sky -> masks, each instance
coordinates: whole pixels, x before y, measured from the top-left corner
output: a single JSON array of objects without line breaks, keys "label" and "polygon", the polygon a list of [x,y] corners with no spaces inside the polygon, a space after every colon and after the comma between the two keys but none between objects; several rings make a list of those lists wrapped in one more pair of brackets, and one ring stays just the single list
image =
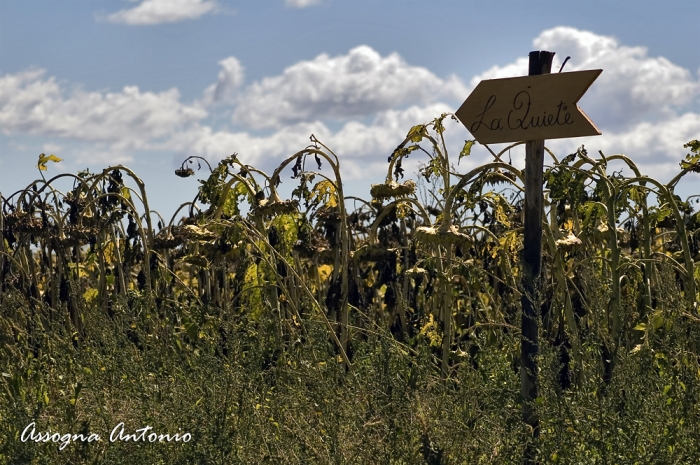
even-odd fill
[{"label": "sky", "polygon": [[[697,0],[517,1],[407,0],[0,0],[0,193],[7,196],[41,176],[36,166],[39,153],[54,154],[64,161],[49,166],[48,176],[90,168],[94,173],[118,163],[130,167],[145,181],[151,207],[168,216],[197,194],[197,180],[176,178],[173,171],[190,155],[201,156],[214,163],[235,152],[246,163],[271,173],[281,161],[307,146],[312,133],[339,156],[346,194],[369,197],[370,184],[384,181],[388,157],[411,127],[457,109],[481,80],[527,75],[528,52],[535,50],[555,51],[553,73],[569,55],[564,71],[600,69],[604,71],[578,104],[604,134],[596,137],[550,140],[546,145],[562,157],[583,144],[591,152],[624,153],[637,163],[643,173],[666,182],[679,171],[679,162],[687,153],[682,144],[700,137],[700,56],[697,33],[700,4]],[[447,145],[452,155],[458,154],[465,140],[473,138],[460,123],[447,125]],[[459,164],[460,172],[489,160],[483,147]],[[679,194],[696,194],[697,174],[679,187]],[[510,155],[514,164],[523,166],[525,149],[517,148]],[[412,178],[422,158],[413,155],[405,173]],[[291,188],[294,182],[283,176],[283,183]]]}]

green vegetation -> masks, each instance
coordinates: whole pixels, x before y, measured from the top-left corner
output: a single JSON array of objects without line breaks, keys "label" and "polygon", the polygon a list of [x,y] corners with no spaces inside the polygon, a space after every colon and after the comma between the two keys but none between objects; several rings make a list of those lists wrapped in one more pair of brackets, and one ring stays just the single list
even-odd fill
[{"label": "green vegetation", "polygon": [[[150,210],[143,182],[125,166],[44,178],[47,164],[61,159],[41,154],[38,167],[43,176],[23,190],[0,200],[0,463],[327,464],[464,464],[521,462],[528,434],[521,421],[520,378],[520,252],[522,248],[522,172],[503,160],[508,148],[488,163],[463,174],[450,160],[443,136],[446,115],[413,128],[389,158],[386,183],[372,186],[368,201],[343,194],[339,158],[317,139],[269,175],[230,156],[208,171],[193,202],[183,205],[168,221]],[[697,306],[700,277],[700,215],[693,210],[694,197],[683,202],[673,191],[681,177],[700,170],[700,143],[692,140],[678,176],[666,185],[641,174],[627,156],[589,155],[584,148],[559,160],[552,153],[546,170],[542,281],[536,298],[540,313],[539,397],[535,403],[542,431],[535,445],[542,463],[591,464],[699,464],[700,458],[700,319]],[[127,434],[150,425],[157,434],[191,433],[189,442],[109,441],[110,431],[122,421]],[[37,432],[99,434],[100,442],[45,443],[21,442],[22,431],[33,421]],[[424,157],[420,180],[404,180],[403,161],[408,157]],[[280,179],[291,174],[296,184],[290,200],[278,194]],[[175,174],[190,177],[204,160],[191,156]],[[474,141],[467,141],[455,161],[468,157]],[[73,188],[65,193],[55,187],[68,179]],[[630,177],[610,167],[625,164]]]}]

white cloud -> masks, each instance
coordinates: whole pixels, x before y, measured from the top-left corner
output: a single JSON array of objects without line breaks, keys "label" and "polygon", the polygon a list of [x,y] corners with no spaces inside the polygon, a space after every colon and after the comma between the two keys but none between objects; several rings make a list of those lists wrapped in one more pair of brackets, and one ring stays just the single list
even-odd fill
[{"label": "white cloud", "polygon": [[[290,156],[310,144],[309,136],[313,134],[340,157],[343,176],[346,180],[367,178],[367,168],[373,166],[373,173],[381,175],[383,170],[387,169],[386,159],[403,139],[412,126],[429,121],[443,113],[451,111],[451,107],[445,104],[438,103],[425,106],[413,106],[403,110],[389,110],[379,113],[370,124],[365,124],[355,121],[346,122],[339,130],[334,131],[321,121],[299,123],[283,127],[267,135],[257,136],[245,131],[235,132],[224,130],[216,131],[208,126],[196,125],[158,146],[158,150],[170,150],[193,155],[199,155],[214,161],[237,152],[246,163],[254,165],[266,170],[275,168],[284,157]],[[448,134],[450,144],[463,141],[464,132],[453,130],[458,126],[453,127]]]},{"label": "white cloud", "polygon": [[604,136],[568,139],[562,139],[547,141],[547,145],[559,155],[567,155],[583,144],[596,155],[599,149],[607,156],[622,153],[632,158],[635,163],[641,167],[642,173],[658,179],[666,179],[670,176],[679,172],[679,162],[687,152],[682,146],[686,142],[700,137],[700,113],[687,112],[681,115],[675,116],[659,122],[641,122],[633,125],[625,130],[604,132]]},{"label": "white cloud", "polygon": [[[620,45],[616,39],[569,27],[557,27],[543,32],[532,42],[535,49],[557,52],[552,72],[557,72],[558,66],[567,56],[571,57],[563,72],[586,69],[603,69],[601,76],[597,79],[581,101],[580,106],[599,127],[620,131],[644,121],[663,121],[674,116],[679,109],[691,103],[700,93],[700,81],[694,78],[690,71],[672,63],[664,57],[649,57],[647,48]],[[495,66],[471,80],[471,85],[475,86],[479,80],[526,75],[528,67],[528,58],[520,58],[513,63],[503,66]]]},{"label": "white cloud", "polygon": [[236,91],[242,84],[244,80],[244,68],[236,58],[232,56],[218,62],[222,68],[218,75],[216,83],[209,86],[204,93],[204,103],[208,104],[232,101]]},{"label": "white cloud", "polygon": [[[56,146],[56,140],[81,140],[82,148],[73,155],[80,161],[131,161],[136,153],[171,153],[179,155],[200,155],[214,161],[237,151],[245,162],[269,171],[284,158],[307,146],[312,133],[340,156],[344,180],[380,178],[385,174],[386,159],[412,126],[432,120],[443,112],[454,111],[469,91],[457,77],[441,78],[424,68],[409,65],[396,53],[384,57],[368,46],[360,46],[341,56],[321,55],[310,61],[302,61],[286,69],[281,75],[268,77],[244,87],[244,68],[234,56],[221,60],[217,81],[204,90],[202,102],[183,103],[177,88],[155,93],[128,86],[116,93],[69,88],[41,70],[0,76],[0,128],[6,135],[25,134],[45,137],[45,148]],[[562,157],[583,143],[592,151],[602,150],[607,154],[624,152],[640,164],[643,173],[661,177],[677,172],[679,161],[686,153],[681,144],[700,137],[700,112],[696,111],[700,82],[686,70],[662,57],[649,57],[645,49],[620,45],[615,39],[569,28],[557,28],[545,31],[533,42],[537,49],[556,50],[559,64],[568,54],[572,57],[565,70],[600,68],[605,70],[580,105],[605,133],[602,137],[553,140],[546,144]],[[471,87],[483,79],[527,74],[527,57],[506,65],[492,68],[471,80]],[[445,134],[452,153],[456,154],[469,134],[459,123],[453,123]],[[212,105],[211,111],[232,111],[237,127],[215,127],[204,105]],[[405,167],[408,176],[425,157],[416,154]],[[462,162],[460,169],[479,161],[473,158]]]},{"label": "white cloud", "polygon": [[320,5],[322,0],[285,0],[285,6],[293,8],[304,8],[312,6]]},{"label": "white cloud", "polygon": [[62,151],[63,150],[63,146],[53,143],[46,143],[42,145],[42,152],[46,154],[57,153]]},{"label": "white cloud", "polygon": [[140,4],[132,8],[124,9],[107,16],[107,20],[111,22],[132,25],[152,25],[164,23],[171,23],[194,19],[198,18],[208,13],[214,13],[220,8],[216,0],[143,0]]},{"label": "white cloud", "polygon": [[74,148],[69,152],[70,158],[70,162],[78,166],[113,166],[119,164],[124,164],[133,163],[135,159],[133,151],[127,150],[126,151],[120,150],[112,143],[104,147],[84,147]]},{"label": "white cloud", "polygon": [[[534,50],[547,50],[556,52],[552,71],[557,72],[560,65],[567,56],[571,57],[563,72],[587,69],[604,69],[602,73],[578,104],[602,131],[602,136],[579,138],[548,140],[546,145],[561,157],[583,145],[595,155],[599,149],[606,155],[623,153],[632,159],[644,174],[666,181],[679,172],[679,162],[688,151],[681,146],[690,140],[700,138],[700,116],[697,98],[700,94],[700,80],[688,70],[671,62],[663,57],[649,57],[647,48],[622,45],[614,38],[568,27],[557,27],[542,32],[533,42]],[[469,81],[472,88],[481,80],[527,75],[528,58],[524,57],[503,66],[495,66]]]},{"label": "white cloud", "polygon": [[482,80],[495,79],[514,77],[527,75],[528,71],[528,57],[523,58],[521,57],[514,62],[503,66],[495,65],[489,69],[482,73],[473,77],[470,82],[470,86],[473,90]]},{"label": "white cloud", "polygon": [[302,61],[286,69],[281,75],[265,78],[247,87],[238,102],[233,117],[233,122],[254,128],[275,127],[318,119],[329,119],[342,120],[371,116],[386,110],[409,105],[424,105],[439,101],[443,98],[456,99],[467,97],[467,90],[458,78],[452,76],[444,81],[425,68],[408,65],[396,52],[384,57],[368,46],[359,46],[349,51],[347,55],[333,57],[323,54],[310,61]]},{"label": "white cloud", "polygon": [[88,92],[78,89],[69,91],[59,85],[53,77],[44,78],[45,70],[35,70],[0,76],[0,129],[6,134],[30,134],[68,138],[82,141],[118,143],[122,147],[140,148],[152,140],[171,136],[176,131],[206,117],[208,113],[201,107],[181,104],[179,91],[175,88],[158,93],[141,92],[137,86],[127,86],[120,92]]},{"label": "white cloud", "polygon": [[[199,104],[181,103],[179,92],[174,88],[160,93],[142,92],[135,86],[127,86],[121,92],[87,91],[77,88],[72,90],[52,77],[47,77],[44,69],[0,76],[0,129],[7,135],[29,134],[48,139],[43,147],[60,147],[55,140],[72,140],[80,143],[71,158],[80,162],[91,160],[130,160],[137,151],[194,154],[217,160],[237,150],[250,163],[278,161],[308,145],[310,134],[314,134],[330,147],[337,149],[344,160],[366,160],[375,156],[378,161],[384,160],[413,125],[430,120],[441,113],[451,111],[452,107],[443,103],[416,104],[402,109],[390,108],[390,101],[381,103],[385,108],[375,114],[372,121],[362,123],[351,119],[336,130],[330,129],[323,115],[308,114],[309,120],[281,126],[267,134],[224,128],[215,129],[207,124],[208,112]],[[221,69],[216,83],[208,87],[204,93],[204,103],[229,102],[235,99],[244,77],[243,68],[236,58],[230,57],[220,61]],[[436,86],[443,82],[425,70],[419,68],[417,76],[425,76]],[[404,103],[411,99],[400,97],[397,101]],[[427,101],[434,97],[428,95],[420,98]],[[358,174],[361,170],[358,164],[354,170]]]}]

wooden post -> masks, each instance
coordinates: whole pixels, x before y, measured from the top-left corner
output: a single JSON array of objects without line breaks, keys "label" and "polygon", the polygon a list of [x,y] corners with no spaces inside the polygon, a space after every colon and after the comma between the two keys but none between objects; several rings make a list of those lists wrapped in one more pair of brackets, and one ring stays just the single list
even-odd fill
[{"label": "wooden post", "polygon": [[[538,306],[539,278],[541,269],[542,239],[543,170],[544,156],[544,140],[531,140],[526,142],[524,220],[523,277],[522,281],[523,291],[521,300],[522,310],[521,335],[521,388],[523,421],[530,430],[532,437],[526,446],[523,463],[528,465],[537,463],[536,450],[532,440],[539,437],[539,419],[533,404],[538,396],[537,376],[538,332]],[[529,54],[529,75],[550,74],[554,53],[546,51],[534,51]]]}]

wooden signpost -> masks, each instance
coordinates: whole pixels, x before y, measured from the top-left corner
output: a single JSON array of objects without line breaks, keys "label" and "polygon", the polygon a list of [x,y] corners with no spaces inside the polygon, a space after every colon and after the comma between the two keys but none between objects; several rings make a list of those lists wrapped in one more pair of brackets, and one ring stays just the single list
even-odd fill
[{"label": "wooden signpost", "polygon": [[[577,105],[578,101],[603,70],[594,70],[554,74],[550,74],[554,52],[534,51],[529,54],[529,76],[504,79],[485,80],[480,83],[455,114],[478,141],[482,144],[526,141],[524,217],[524,246],[522,260],[523,275],[522,279],[521,364],[520,372],[523,422],[530,430],[532,439],[539,437],[539,419],[534,405],[538,395],[537,377],[538,331],[538,283],[541,269],[542,239],[544,140],[548,139],[600,135],[601,133]],[[523,464],[530,465],[538,463],[535,446],[531,440],[525,448]]]},{"label": "wooden signpost", "polygon": [[483,144],[600,135],[601,133],[576,104],[593,82],[603,70],[587,70],[567,73],[535,75],[521,77],[481,81],[455,114],[479,142]]}]

